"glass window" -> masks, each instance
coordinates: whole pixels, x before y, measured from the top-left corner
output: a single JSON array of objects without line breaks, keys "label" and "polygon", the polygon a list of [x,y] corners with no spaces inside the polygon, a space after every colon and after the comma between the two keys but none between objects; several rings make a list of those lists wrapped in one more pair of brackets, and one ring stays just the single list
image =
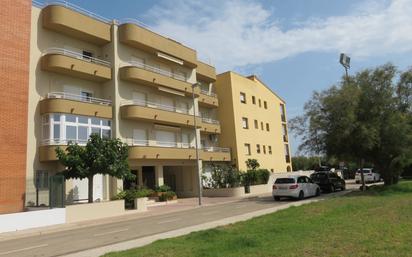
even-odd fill
[{"label": "glass window", "polygon": [[246,97],[245,93],[242,93],[241,91],[240,96],[240,102],[246,104]]},{"label": "glass window", "polygon": [[66,122],[74,122],[75,124],[76,120],[76,116],[72,115],[66,115]]},{"label": "glass window", "polygon": [[100,119],[96,118],[91,118],[91,124],[96,125],[100,125]]},{"label": "glass window", "polygon": [[69,140],[76,140],[77,138],[77,130],[76,126],[66,125],[66,139]]},{"label": "glass window", "polygon": [[242,126],[244,129],[248,129],[248,119],[244,117],[242,119]]},{"label": "glass window", "polygon": [[252,96],[252,103],[255,104],[256,104],[256,101],[255,96]]},{"label": "glass window", "polygon": [[35,185],[37,189],[48,189],[48,184],[49,186],[48,179],[48,173],[47,171],[43,171],[37,170],[35,176]]},{"label": "glass window", "polygon": [[259,107],[261,107],[261,99],[257,100],[259,101]]},{"label": "glass window", "polygon": [[261,122],[261,130],[264,130],[264,124],[265,123]]},{"label": "glass window", "polygon": [[97,135],[101,136],[101,129],[99,128],[92,127],[91,130],[91,134],[99,134]]},{"label": "glass window", "polygon": [[59,139],[60,137],[60,125],[58,124],[54,124],[53,129],[53,139]]},{"label": "glass window", "polygon": [[268,153],[271,154],[272,154],[272,150],[271,146],[268,146]]},{"label": "glass window", "polygon": [[80,142],[83,141],[87,141],[88,139],[88,127],[83,126],[79,126],[78,129],[78,139]]},{"label": "glass window", "polygon": [[56,122],[60,122],[60,116],[61,118],[60,114],[54,114],[53,117],[53,121]]},{"label": "glass window", "polygon": [[266,130],[269,131],[270,131],[269,127],[269,123],[266,123]]},{"label": "glass window", "polygon": [[246,144],[248,143],[244,144],[245,148],[245,154],[247,155],[251,155],[250,146],[250,144]]},{"label": "glass window", "polygon": [[88,124],[88,118],[87,117],[83,117],[79,116],[78,118],[78,122],[84,124]]},{"label": "glass window", "polygon": [[254,125],[255,129],[258,129],[259,128],[258,123],[258,121],[256,120],[254,120]]},{"label": "glass window", "polygon": [[267,109],[267,103],[268,102],[264,101],[264,108]]},{"label": "glass window", "polygon": [[261,152],[260,148],[260,144],[257,144],[256,147],[257,153],[260,153]]},{"label": "glass window", "polygon": [[111,136],[111,131],[106,129],[102,129],[102,138],[110,138]]},{"label": "glass window", "polygon": [[266,147],[267,146],[263,145],[263,153],[266,154]]},{"label": "glass window", "polygon": [[109,120],[102,120],[102,126],[111,126],[111,121]]},{"label": "glass window", "polygon": [[42,136],[43,134],[43,139],[49,139],[50,137],[50,126],[48,124],[44,124],[46,125],[43,125]]}]

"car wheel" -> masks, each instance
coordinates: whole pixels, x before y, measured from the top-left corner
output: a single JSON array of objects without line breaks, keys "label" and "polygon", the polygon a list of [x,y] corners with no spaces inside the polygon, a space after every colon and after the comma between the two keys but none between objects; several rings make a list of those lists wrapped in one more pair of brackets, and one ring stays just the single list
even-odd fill
[{"label": "car wheel", "polygon": [[280,201],[280,197],[278,196],[274,196],[274,200],[276,201]]},{"label": "car wheel", "polygon": [[300,200],[304,199],[304,192],[302,191],[300,191],[298,199]]},{"label": "car wheel", "polygon": [[318,187],[316,190],[316,195],[314,196],[320,196],[320,189]]},{"label": "car wheel", "polygon": [[335,192],[335,187],[332,183],[330,186],[330,190],[328,191],[332,192]]},{"label": "car wheel", "polygon": [[343,184],[341,188],[341,191],[345,191],[346,189],[346,184]]}]

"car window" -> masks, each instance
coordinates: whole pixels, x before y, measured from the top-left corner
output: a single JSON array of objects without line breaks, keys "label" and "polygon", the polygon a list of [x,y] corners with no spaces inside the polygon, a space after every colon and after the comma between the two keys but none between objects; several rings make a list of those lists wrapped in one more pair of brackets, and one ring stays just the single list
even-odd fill
[{"label": "car window", "polygon": [[276,178],[275,184],[294,184],[295,182],[296,181],[292,178],[278,178],[277,180]]},{"label": "car window", "polygon": [[314,179],[322,179],[327,178],[327,175],[324,173],[315,173],[311,175],[311,178]]},{"label": "car window", "polygon": [[306,177],[299,177],[297,181],[297,183],[306,183],[305,178]]}]

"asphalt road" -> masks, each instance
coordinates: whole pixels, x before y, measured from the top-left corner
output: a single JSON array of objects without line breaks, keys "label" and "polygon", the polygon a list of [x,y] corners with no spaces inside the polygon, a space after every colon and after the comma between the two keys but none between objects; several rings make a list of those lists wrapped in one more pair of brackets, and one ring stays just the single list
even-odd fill
[{"label": "asphalt road", "polygon": [[[241,201],[217,205],[197,208],[161,215],[133,219],[75,229],[9,240],[0,242],[0,257],[9,256],[17,257],[24,256],[58,256],[103,246],[148,236],[160,233],[226,218],[290,203],[286,201],[275,202],[270,196],[240,200]],[[321,198],[333,196],[335,194],[324,194]]]}]

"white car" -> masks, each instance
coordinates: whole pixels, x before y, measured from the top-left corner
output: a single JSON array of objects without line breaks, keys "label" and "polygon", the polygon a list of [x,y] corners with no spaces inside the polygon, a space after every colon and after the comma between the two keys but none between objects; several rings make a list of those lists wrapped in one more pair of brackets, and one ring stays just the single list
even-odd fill
[{"label": "white car", "polygon": [[319,186],[312,181],[309,177],[305,176],[288,176],[290,177],[277,178],[273,186],[272,194],[275,201],[279,201],[281,197],[287,197],[300,199],[304,199],[305,197],[316,196],[320,196],[320,190]]},{"label": "white car", "polygon": [[[365,183],[373,183],[377,182],[381,180],[380,174],[376,172],[371,168],[365,168],[363,169],[364,179]],[[358,184],[362,182],[361,178],[361,174],[360,170],[358,170],[355,175],[355,180],[356,184]]]}]

